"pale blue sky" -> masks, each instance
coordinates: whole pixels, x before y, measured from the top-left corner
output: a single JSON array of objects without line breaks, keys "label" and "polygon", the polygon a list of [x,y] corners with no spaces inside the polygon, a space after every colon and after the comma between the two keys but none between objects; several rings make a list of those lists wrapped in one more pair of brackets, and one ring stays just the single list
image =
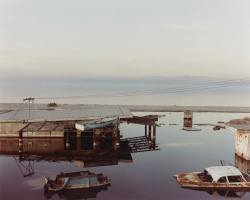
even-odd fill
[{"label": "pale blue sky", "polygon": [[250,75],[250,0],[98,0],[0,0],[0,76],[14,78],[18,76],[39,77],[57,76],[86,77],[113,77],[132,78],[153,76],[158,77],[195,76],[202,76],[228,78],[236,78]]}]

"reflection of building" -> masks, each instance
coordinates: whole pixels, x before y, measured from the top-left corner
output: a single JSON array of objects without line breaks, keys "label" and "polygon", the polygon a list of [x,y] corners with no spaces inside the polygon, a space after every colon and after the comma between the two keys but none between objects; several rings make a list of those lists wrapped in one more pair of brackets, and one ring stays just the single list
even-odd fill
[{"label": "reflection of building", "polygon": [[241,172],[245,172],[250,173],[250,161],[247,160],[241,157],[236,154],[235,155],[235,167],[237,167]]}]

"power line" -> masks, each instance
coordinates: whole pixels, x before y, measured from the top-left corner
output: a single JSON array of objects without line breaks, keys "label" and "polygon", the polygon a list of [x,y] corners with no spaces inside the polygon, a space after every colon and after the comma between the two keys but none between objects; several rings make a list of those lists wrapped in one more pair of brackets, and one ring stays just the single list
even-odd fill
[{"label": "power line", "polygon": [[108,93],[96,94],[77,96],[68,96],[48,97],[38,97],[34,99],[67,99],[88,98],[96,98],[115,97],[134,96],[149,95],[165,93],[176,93],[193,91],[211,89],[219,88],[224,87],[228,87],[240,85],[249,84],[250,82],[250,78],[243,78],[245,79],[240,79],[221,81],[200,84],[198,85],[194,85],[178,87],[174,87],[158,89],[148,90],[136,91],[124,92]]},{"label": "power line", "polygon": [[9,119],[13,119],[16,115],[21,109],[22,106],[24,102],[24,100],[23,100],[19,107],[13,115],[9,117]]}]

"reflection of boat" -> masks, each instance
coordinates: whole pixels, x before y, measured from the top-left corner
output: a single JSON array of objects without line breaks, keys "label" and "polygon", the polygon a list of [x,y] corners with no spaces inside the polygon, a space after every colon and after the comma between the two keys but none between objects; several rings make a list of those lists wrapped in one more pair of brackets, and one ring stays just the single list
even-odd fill
[{"label": "reflection of boat", "polygon": [[103,186],[93,187],[89,188],[85,188],[70,190],[64,190],[56,192],[56,193],[52,191],[45,191],[44,194],[45,199],[50,199],[55,195],[57,194],[60,199],[83,199],[96,198],[98,193],[102,191],[103,190],[107,190],[109,185],[105,185]]},{"label": "reflection of boat", "polygon": [[103,119],[99,119],[83,121],[79,121],[75,123],[75,128],[79,130],[84,131],[98,128],[102,128],[107,126],[114,125],[118,122],[119,119],[117,118],[105,118]]},{"label": "reflection of boat", "polygon": [[108,180],[108,178],[102,174],[96,174],[89,171],[79,171],[81,172],[63,173],[57,175],[55,180],[53,181],[48,177],[44,177],[45,185],[45,189],[51,191],[55,191],[68,190],[75,189],[88,188],[101,186],[108,185],[110,184],[111,180]]},{"label": "reflection of boat", "polygon": [[227,190],[215,190],[211,191],[207,191],[209,194],[217,197],[232,198],[239,198],[243,197],[243,195],[248,191],[242,190],[235,191]]},{"label": "reflection of boat", "polygon": [[[232,190],[228,189],[221,189],[217,190],[219,189],[209,188],[201,188],[197,189],[192,189],[198,191],[202,191],[206,192],[210,195],[217,197],[230,198],[242,198],[245,193],[249,192],[249,190],[245,188],[231,189]],[[191,188],[186,188],[189,189]]]},{"label": "reflection of boat", "polygon": [[182,187],[193,189],[207,188],[222,189],[233,189],[242,188],[249,189],[250,191],[250,176],[246,173],[242,174],[238,169],[233,166],[220,166],[216,167],[210,167],[205,169],[204,172],[196,172],[179,174],[174,176]]}]

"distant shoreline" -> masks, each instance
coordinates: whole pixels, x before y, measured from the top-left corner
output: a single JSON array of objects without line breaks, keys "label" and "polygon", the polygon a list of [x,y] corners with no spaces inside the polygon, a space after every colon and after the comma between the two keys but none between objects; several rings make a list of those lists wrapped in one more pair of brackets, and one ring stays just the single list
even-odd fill
[{"label": "distant shoreline", "polygon": [[[66,110],[85,109],[83,108],[89,109],[93,108],[110,107],[124,107],[128,108],[131,112],[184,112],[184,110],[191,110],[194,112],[210,112],[229,113],[250,113],[250,107],[246,107],[224,106],[179,106],[175,105],[167,106],[162,105],[158,106],[154,105],[113,105],[91,104],[60,104],[56,107],[48,107],[47,104],[33,104],[35,105],[31,107],[35,110]],[[17,103],[0,103],[0,112],[18,110],[21,104]],[[25,109],[28,109],[28,106],[26,105]]]},{"label": "distant shoreline", "polygon": [[250,113],[250,107],[238,107],[220,106],[129,106],[131,105],[127,106],[130,111],[134,112],[138,111],[139,112],[183,112],[186,110],[191,110],[194,112],[211,112],[230,113]]}]

